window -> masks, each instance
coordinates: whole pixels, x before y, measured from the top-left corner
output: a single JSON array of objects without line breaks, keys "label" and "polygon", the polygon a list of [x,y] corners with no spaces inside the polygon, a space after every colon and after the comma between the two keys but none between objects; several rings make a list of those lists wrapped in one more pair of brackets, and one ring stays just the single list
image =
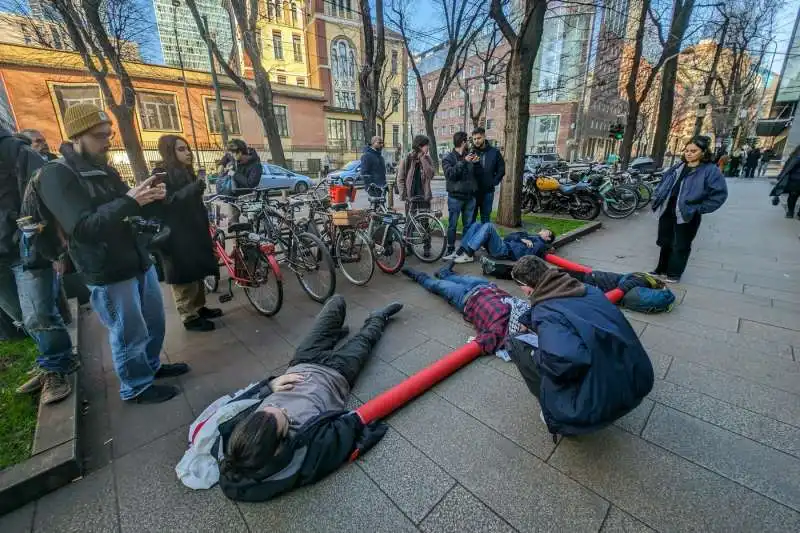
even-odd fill
[{"label": "window", "polygon": [[353,18],[353,14],[351,10],[351,0],[325,0],[325,14],[331,16],[350,19]]},{"label": "window", "polygon": [[449,132],[450,134],[454,134],[455,132],[455,126],[451,124],[449,127]]},{"label": "window", "polygon": [[347,124],[345,120],[327,118],[327,136],[329,145],[339,147],[344,147],[346,142],[346,134]]},{"label": "window", "polygon": [[281,33],[278,31],[273,31],[273,46],[274,58],[277,60],[283,60],[284,56],[283,55],[283,51]]},{"label": "window", "polygon": [[272,2],[271,0],[267,0],[267,14],[268,20],[272,21],[274,18],[276,13],[275,12],[275,7]]},{"label": "window", "polygon": [[301,39],[300,35],[294,34],[292,40],[293,38],[293,46],[294,62],[303,62],[302,46]]},{"label": "window", "polygon": [[290,8],[291,12],[291,22],[293,27],[299,27],[298,23],[299,19],[298,12],[298,8],[296,4],[292,3]]},{"label": "window", "polygon": [[81,103],[91,103],[103,109],[103,103],[99,87],[95,85],[54,85],[52,88],[55,94],[61,116],[63,118],[64,112],[71,106]]},{"label": "window", "polygon": [[469,73],[470,77],[475,76],[476,72],[476,68],[474,65],[470,67]]},{"label": "window", "polygon": [[538,116],[530,117],[526,153],[555,153],[560,119],[559,115],[542,115]]},{"label": "window", "polygon": [[297,86],[304,87],[306,86],[306,82],[304,78],[298,77],[296,81],[297,85]]},{"label": "window", "polygon": [[287,79],[285,75],[277,75],[277,83],[280,84],[284,84],[284,86],[287,82]]},{"label": "window", "polygon": [[[226,129],[229,134],[237,135],[241,135],[236,101],[227,99],[222,99],[221,101],[223,118]],[[206,99],[206,114],[208,118],[209,131],[216,134],[221,133],[221,127],[217,113],[216,99]]]},{"label": "window", "polygon": [[289,133],[287,113],[287,107],[283,105],[273,105],[274,114],[275,114],[277,128],[280,136],[283,137],[289,137]]},{"label": "window", "polygon": [[397,89],[392,89],[392,112],[394,113],[398,112],[399,108],[400,98],[400,91]]},{"label": "window", "polygon": [[333,80],[334,98],[334,107],[356,110],[356,69],[355,50],[350,41],[344,38],[338,38],[333,41],[331,45],[330,60],[331,72]]},{"label": "window", "polygon": [[380,124],[376,124],[376,135],[381,138],[383,138],[383,132],[382,125]]},{"label": "window", "polygon": [[142,130],[159,131],[181,131],[178,115],[176,98],[174,94],[150,93],[141,91],[137,91],[137,103]]},{"label": "window", "polygon": [[391,59],[391,74],[393,75],[397,75],[398,71],[398,54],[397,50],[392,50]]},{"label": "window", "polygon": [[492,97],[489,101],[489,108],[491,109],[495,109],[495,99],[493,98]]},{"label": "window", "polygon": [[494,120],[492,119],[487,119],[486,122],[486,129],[489,130],[493,129],[494,125]]},{"label": "window", "polygon": [[395,147],[399,147],[400,143],[400,129],[399,125],[393,125],[392,128],[392,145]]},{"label": "window", "polygon": [[363,134],[363,121],[349,121],[350,131],[350,151],[360,151],[366,144]]}]

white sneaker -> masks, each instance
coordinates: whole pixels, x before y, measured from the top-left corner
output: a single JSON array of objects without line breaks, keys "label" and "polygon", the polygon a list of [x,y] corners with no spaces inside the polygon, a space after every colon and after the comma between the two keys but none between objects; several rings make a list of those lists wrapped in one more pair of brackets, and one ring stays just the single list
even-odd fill
[{"label": "white sneaker", "polygon": [[442,260],[445,261],[449,261],[453,260],[457,257],[457,253],[455,250],[450,253],[442,257]]},{"label": "white sneaker", "polygon": [[459,254],[454,258],[454,262],[457,264],[461,264],[474,262],[474,257],[466,254]]}]

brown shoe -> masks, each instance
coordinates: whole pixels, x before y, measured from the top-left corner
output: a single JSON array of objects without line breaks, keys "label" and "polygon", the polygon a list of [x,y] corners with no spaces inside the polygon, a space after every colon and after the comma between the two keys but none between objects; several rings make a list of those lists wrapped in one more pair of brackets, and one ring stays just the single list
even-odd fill
[{"label": "brown shoe", "polygon": [[69,396],[71,392],[71,387],[66,378],[65,374],[54,372],[46,372],[42,378],[43,383],[42,388],[42,395],[41,400],[44,405],[52,404],[62,400]]},{"label": "brown shoe", "polygon": [[31,377],[23,384],[16,389],[16,394],[33,394],[41,390],[42,386],[43,376],[44,373],[38,367],[28,373]]}]

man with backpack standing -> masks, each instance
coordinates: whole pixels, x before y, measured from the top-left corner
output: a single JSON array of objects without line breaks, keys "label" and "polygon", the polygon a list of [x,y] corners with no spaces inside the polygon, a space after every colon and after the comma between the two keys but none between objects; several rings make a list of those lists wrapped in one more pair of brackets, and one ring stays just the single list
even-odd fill
[{"label": "man with backpack standing", "polygon": [[40,371],[19,389],[19,393],[28,393],[42,389],[42,403],[49,404],[62,400],[71,394],[71,388],[65,376],[76,370],[79,365],[73,353],[71,340],[57,307],[58,291],[58,282],[51,262],[44,260],[33,261],[29,259],[23,264],[17,239],[17,221],[22,205],[22,196],[32,174],[46,163],[43,159],[29,148],[30,143],[15,136],[5,129],[0,129],[0,292],[0,307],[17,322],[23,324],[26,331],[36,342],[39,353],[37,361]]},{"label": "man with backpack standing", "polygon": [[132,189],[124,184],[117,171],[107,164],[108,152],[113,132],[108,115],[94,104],[76,104],[64,112],[64,129],[70,141],[61,146],[62,159],[48,163],[41,171],[38,191],[40,199],[66,237],[70,255],[78,271],[82,273],[91,292],[91,305],[108,331],[114,367],[121,384],[120,395],[124,401],[132,403],[160,403],[170,399],[178,393],[176,387],[153,384],[154,380],[184,374],[190,369],[185,363],[161,364],[160,359],[165,333],[164,307],[156,272],[144,242],[132,225],[130,218],[148,215],[150,205],[163,200],[167,194],[160,175],[154,175]]},{"label": "man with backpack standing", "polygon": [[471,221],[476,222],[479,211],[481,223],[490,223],[493,205],[495,189],[502,181],[505,174],[505,165],[504,160],[499,150],[489,144],[485,136],[485,128],[479,127],[474,129],[472,134],[473,148],[469,154],[479,157],[479,164],[475,169],[478,187],[476,195],[476,205]]}]

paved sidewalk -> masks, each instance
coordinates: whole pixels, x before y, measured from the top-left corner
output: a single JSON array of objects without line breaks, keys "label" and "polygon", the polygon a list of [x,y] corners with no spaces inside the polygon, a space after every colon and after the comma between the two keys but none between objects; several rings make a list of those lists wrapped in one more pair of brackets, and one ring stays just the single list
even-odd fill
[{"label": "paved sidewalk", "polygon": [[[193,492],[179,484],[173,470],[185,447],[187,425],[213,398],[282,368],[320,307],[300,292],[296,279],[287,279],[285,308],[272,320],[253,315],[241,292],[226,308],[222,327],[212,334],[186,334],[170,309],[167,358],[191,362],[193,372],[177,381],[184,393],[160,406],[126,406],[120,402],[104,339],[91,323],[92,347],[84,356],[86,477],[0,520],[0,531],[127,531],[265,531],[396,532],[625,531],[784,532],[800,530],[800,221],[783,219],[783,213],[769,204],[767,180],[731,180],[731,197],[720,213],[705,218],[683,283],[676,287],[680,303],[669,315],[629,315],[653,361],[657,378],[653,392],[636,410],[610,428],[587,437],[563,439],[556,447],[538,417],[539,407],[512,364],[484,356],[390,418],[391,431],[372,452],[318,484],[264,504],[234,504],[216,490]],[[472,330],[446,304],[405,279],[378,273],[368,288],[356,288],[340,278],[339,289],[347,298],[351,326],[358,327],[370,309],[399,298],[407,308],[394,320],[354,390],[353,405],[367,400],[466,341]],[[604,221],[604,229],[566,247],[562,255],[603,270],[650,270],[656,261],[655,221],[645,212],[625,221]]]}]

